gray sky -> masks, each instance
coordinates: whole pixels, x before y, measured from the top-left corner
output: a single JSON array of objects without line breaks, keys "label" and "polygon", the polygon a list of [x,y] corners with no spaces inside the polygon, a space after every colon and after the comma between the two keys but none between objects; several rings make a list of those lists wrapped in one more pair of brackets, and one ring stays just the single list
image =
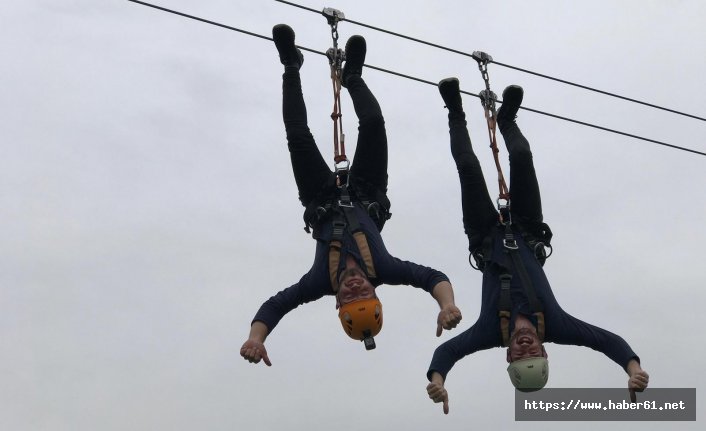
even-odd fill
[{"label": "gray sky", "polygon": [[[342,334],[331,297],[303,306],[286,316],[266,342],[273,366],[247,364],[238,354],[255,311],[266,298],[295,282],[310,266],[315,244],[304,231],[281,123],[281,67],[273,43],[123,1],[7,1],[1,8],[2,69],[0,187],[0,430],[283,430],[387,428],[414,430],[486,428],[561,429],[625,428],[623,423],[514,423],[513,392],[505,374],[504,350],[483,351],[460,361],[449,375],[450,415],[427,398],[425,373],[435,347],[475,322],[479,307],[481,274],[468,268],[458,181],[448,147],[446,114],[436,88],[369,69],[363,71],[385,114],[390,146],[390,195],[393,216],[383,232],[389,250],[398,257],[436,267],[451,276],[464,320],[458,329],[435,338],[437,306],[431,297],[412,287],[384,287],[378,292],[385,305],[385,328],[371,353]],[[654,387],[703,387],[704,346],[698,316],[704,301],[704,271],[706,158],[523,111],[517,120],[531,143],[542,190],[545,218],[555,232],[555,253],[545,268],[559,302],[572,315],[622,335],[638,353]],[[337,7],[351,19],[465,51],[485,50],[498,61],[698,115],[706,116],[705,5],[702,1],[405,1],[341,0],[334,4],[300,0],[307,8]],[[599,95],[491,64],[490,77],[496,93],[513,82],[525,88],[525,106],[706,152],[703,122]],[[162,0],[157,4],[268,36],[273,25],[285,21],[297,31],[297,43],[324,52],[332,43],[324,17],[273,1]],[[457,75],[464,90],[476,93],[484,87],[475,61],[344,22],[339,27],[342,45],[351,34],[363,34],[369,43],[366,63],[434,81]],[[552,387],[625,387],[628,376],[604,355],[584,348],[549,345]],[[330,83],[326,58],[307,52],[302,75],[311,128],[326,159],[332,161]],[[474,97],[464,97],[470,132],[494,195],[493,166],[480,104]],[[354,152],[357,123],[347,94],[342,97],[349,154]],[[672,429],[695,429],[704,418],[704,404],[698,396],[697,423],[669,423]],[[667,424],[644,423],[643,429],[663,429]]]}]

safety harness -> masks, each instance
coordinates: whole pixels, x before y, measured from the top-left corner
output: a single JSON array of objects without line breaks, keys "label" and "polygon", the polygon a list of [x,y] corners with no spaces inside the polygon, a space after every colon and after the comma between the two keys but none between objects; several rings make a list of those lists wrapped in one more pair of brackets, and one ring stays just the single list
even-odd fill
[{"label": "safety harness", "polygon": [[[356,214],[355,205],[360,204],[375,222],[380,230],[390,215],[387,209],[389,205],[385,196],[375,196],[375,199],[369,199],[357,190],[353,193],[349,172],[350,164],[345,152],[345,137],[343,130],[340,98],[342,73],[342,64],[345,59],[345,52],[338,47],[338,23],[346,17],[341,11],[331,8],[324,8],[322,12],[331,28],[333,46],[327,50],[326,54],[329,60],[334,99],[333,110],[331,117],[333,121],[334,161],[335,185],[324,193],[329,195],[316,200],[307,209],[304,215],[306,232],[310,232],[310,227],[330,217],[332,221],[333,229],[329,245],[329,273],[332,289],[337,293],[339,288],[338,273],[345,233],[349,233],[355,241],[366,273],[369,278],[377,277],[369,245]],[[381,201],[387,205],[381,205]]]},{"label": "safety harness", "polygon": [[[493,58],[485,52],[475,51],[471,56],[476,60],[485,83],[485,89],[478,94],[484,109],[490,143],[496,165],[499,191],[497,202],[499,218],[498,225],[504,227],[503,248],[505,264],[495,264],[500,282],[500,291],[498,303],[498,310],[503,346],[510,346],[510,322],[512,309],[511,286],[513,277],[519,277],[521,285],[528,299],[530,311],[537,320],[537,333],[541,342],[545,338],[544,306],[538,298],[531,279],[523,262],[513,228],[510,194],[501,168],[496,137],[497,113],[495,105],[497,96],[490,88],[487,66]],[[551,232],[548,226],[543,223],[533,233],[515,224],[526,244],[533,250],[535,256],[542,266],[551,253]],[[483,245],[471,253],[468,260],[475,269],[484,271],[492,256],[493,236],[489,234],[483,241]],[[475,266],[471,260],[472,256],[476,264]],[[550,249],[547,255],[546,248]]]}]

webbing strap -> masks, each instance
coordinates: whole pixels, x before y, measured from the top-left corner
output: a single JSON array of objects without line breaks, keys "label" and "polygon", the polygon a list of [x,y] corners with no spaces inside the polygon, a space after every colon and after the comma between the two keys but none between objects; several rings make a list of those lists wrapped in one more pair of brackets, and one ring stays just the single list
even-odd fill
[{"label": "webbing strap", "polygon": [[509,322],[511,315],[510,311],[501,311],[499,312],[501,331],[503,342],[503,347],[507,347],[510,343],[509,326]]},{"label": "webbing strap", "polygon": [[545,335],[545,327],[544,316],[543,312],[536,312],[534,314],[537,320],[537,333],[540,340],[540,341],[544,341]]},{"label": "webbing strap", "polygon": [[533,285],[519,254],[518,250],[509,249],[511,250],[506,249],[506,251],[509,255],[511,259],[512,265],[514,268],[514,272],[519,276],[524,289],[527,295],[531,311],[534,312],[542,312],[544,311],[542,303],[537,298]]},{"label": "webbing strap", "polygon": [[509,320],[511,316],[512,301],[511,300],[510,290],[512,275],[508,272],[504,272],[499,275],[500,283],[500,293],[498,303],[498,314],[500,318],[501,332],[503,340],[503,346],[508,346],[510,338],[509,331]]},{"label": "webbing strap", "polygon": [[507,262],[507,268],[503,268],[503,272],[499,275],[500,281],[500,293],[498,304],[501,332],[504,346],[508,346],[510,341],[509,324],[511,313],[512,304],[510,291],[511,281],[514,273],[518,276],[529,302],[530,310],[537,319],[537,334],[542,343],[544,340],[545,332],[544,307],[537,297],[532,281],[521,258],[517,246],[509,248],[508,243],[512,244],[516,244],[508,225],[506,228],[506,234],[504,251],[508,257]]},{"label": "webbing strap", "polygon": [[342,243],[337,240],[331,240],[329,243],[329,274],[332,287],[334,292],[338,292],[338,281],[337,276],[340,259]]},{"label": "webbing strap", "polygon": [[369,277],[373,278],[377,277],[373,262],[372,257],[367,239],[365,235],[362,231],[358,231],[353,234],[355,240],[359,250],[361,256],[366,266],[366,271]]},{"label": "webbing strap", "polygon": [[357,215],[347,187],[345,185],[340,188],[340,194],[339,199],[334,206],[334,213],[332,238],[329,244],[329,274],[332,287],[335,293],[338,291],[339,286],[337,277],[344,235],[347,230],[353,236],[365,266],[365,271],[368,277],[376,278],[376,273],[369,245],[365,234],[361,229]]}]

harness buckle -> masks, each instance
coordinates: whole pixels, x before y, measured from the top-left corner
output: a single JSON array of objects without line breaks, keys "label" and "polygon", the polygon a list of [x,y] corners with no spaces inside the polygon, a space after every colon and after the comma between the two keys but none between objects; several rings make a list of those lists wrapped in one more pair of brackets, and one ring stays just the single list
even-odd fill
[{"label": "harness buckle", "polygon": [[336,161],[334,166],[336,178],[337,186],[340,188],[344,187],[348,187],[349,183],[349,172],[350,162],[346,157]]},{"label": "harness buckle", "polygon": [[342,238],[345,231],[347,225],[346,222],[338,220],[334,220],[332,224],[333,228],[333,230],[332,234],[333,238]]},{"label": "harness buckle", "polygon": [[503,246],[507,249],[512,250],[516,250],[519,248],[515,239],[511,226],[511,222],[508,221],[505,225],[505,235],[503,239]]},{"label": "harness buckle", "polygon": [[496,201],[499,214],[500,214],[500,221],[502,225],[507,226],[512,225],[512,219],[510,209],[510,202],[509,198],[503,197],[499,197]]},{"label": "harness buckle", "polygon": [[519,248],[515,239],[513,238],[504,238],[503,243],[504,247],[511,250],[516,250]]}]

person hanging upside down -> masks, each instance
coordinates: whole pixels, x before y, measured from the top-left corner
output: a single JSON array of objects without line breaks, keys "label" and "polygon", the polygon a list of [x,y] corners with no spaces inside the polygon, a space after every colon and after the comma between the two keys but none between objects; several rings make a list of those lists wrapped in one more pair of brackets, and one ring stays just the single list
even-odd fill
[{"label": "person hanging upside down", "polygon": [[445,329],[452,329],[461,321],[461,314],[454,302],[453,288],[446,275],[437,270],[393,257],[387,250],[380,233],[389,215],[390,202],[387,198],[387,138],[380,106],[361,76],[366,52],[366,42],[362,36],[351,36],[345,47],[345,63],[342,74],[342,84],[350,94],[359,123],[357,146],[347,179],[348,185],[337,183],[337,175],[330,170],[319,151],[307,124],[307,114],[302,92],[299,70],[303,62],[303,55],[295,45],[295,34],[289,26],[280,23],[273,28],[273,37],[283,68],[283,116],[289,152],[300,201],[306,209],[304,215],[307,232],[311,226],[317,243],[313,266],[298,282],[276,294],[263,303],[252,321],[249,335],[240,351],[242,357],[252,363],[264,362],[271,365],[264,342],[286,313],[303,304],[330,295],[335,297],[340,321],[346,334],[352,338],[365,341],[366,349],[375,348],[372,339],[382,328],[382,307],[375,290],[382,284],[415,286],[432,294],[440,308],[437,319],[437,336]]},{"label": "person hanging upside down", "polygon": [[496,347],[506,347],[507,372],[513,385],[520,391],[535,391],[545,386],[549,375],[548,356],[544,343],[586,346],[601,352],[622,367],[629,374],[628,387],[632,394],[647,388],[649,376],[641,367],[639,358],[622,337],[584,322],[566,313],[557,302],[543,269],[552,232],[543,221],[540,193],[529,144],[514,120],[523,98],[523,88],[514,85],[507,87],[502,94],[502,105],[497,114],[497,122],[509,153],[510,173],[509,204],[500,208],[501,219],[489,195],[479,162],[472,148],[463,111],[458,78],[446,78],[439,83],[439,90],[448,110],[451,152],[457,168],[461,185],[463,222],[465,232],[469,240],[469,249],[477,266],[483,273],[481,310],[478,320],[467,330],[439,346],[435,351],[427,373],[427,394],[436,403],[443,403],[444,413],[448,413],[448,394],[444,386],[448,374],[457,361],[475,352]]}]

